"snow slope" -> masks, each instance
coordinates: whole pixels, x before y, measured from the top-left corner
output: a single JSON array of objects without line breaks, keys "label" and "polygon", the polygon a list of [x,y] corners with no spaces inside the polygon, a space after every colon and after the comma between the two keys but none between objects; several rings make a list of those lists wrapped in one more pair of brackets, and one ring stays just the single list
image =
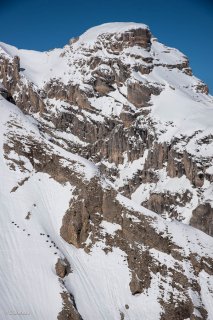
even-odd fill
[{"label": "snow slope", "polygon": [[[158,301],[158,287],[161,282],[160,276],[154,275],[150,288],[143,294],[133,296],[129,288],[130,274],[126,259],[126,253],[117,248],[112,248],[112,252],[107,254],[102,250],[105,246],[103,241],[98,242],[89,254],[66,243],[60,236],[59,231],[64,213],[68,207],[74,189],[69,183],[61,185],[46,174],[37,172],[28,166],[28,180],[14,192],[10,191],[27,175],[19,170],[14,171],[9,169],[1,151],[1,158],[0,173],[2,181],[0,189],[1,205],[0,215],[2,231],[0,237],[2,262],[0,266],[1,278],[0,286],[1,290],[0,310],[2,319],[12,319],[15,313],[24,313],[18,317],[26,320],[26,313],[28,319],[56,319],[62,307],[60,295],[62,288],[55,273],[54,266],[58,257],[65,257],[70,262],[73,272],[66,277],[66,286],[74,296],[78,310],[84,319],[118,319],[121,313],[125,314],[125,319],[132,319],[139,320],[143,318],[148,320],[159,319],[162,309]],[[155,217],[155,226],[159,231],[163,231],[167,225],[177,245],[183,248],[186,256],[190,252],[202,253],[208,257],[212,257],[213,239],[199,231],[175,222],[168,224],[162,218],[122,196],[118,196],[119,201],[125,206],[149,216]],[[12,118],[20,119],[25,118],[25,130],[36,132],[34,124],[15,107],[1,98],[0,105],[2,117],[0,121],[1,131],[1,149],[3,148],[4,134],[8,130],[7,123]],[[202,285],[202,290],[205,306],[209,313],[208,320],[213,317],[208,288]],[[111,236],[121,227],[104,222],[103,227]],[[172,258],[166,256],[167,262],[173,264]],[[201,277],[207,281],[211,280],[202,273]],[[153,251],[153,255],[161,259],[160,254]],[[52,240],[58,248],[50,247]],[[25,218],[30,211],[30,220]],[[129,310],[124,306],[129,305]],[[187,265],[185,270],[187,274]]]},{"label": "snow slope", "polygon": [[[137,297],[132,296],[129,287],[130,276],[127,264],[122,261],[125,253],[116,248],[107,256],[102,250],[103,243],[97,244],[89,256],[82,249],[78,250],[68,244],[60,237],[59,232],[63,216],[72,197],[72,186],[69,184],[62,186],[46,174],[36,172],[30,167],[29,179],[13,193],[11,189],[27,176],[18,170],[14,171],[8,169],[1,151],[1,182],[0,196],[1,210],[0,221],[2,230],[0,239],[1,247],[0,283],[1,293],[0,307],[1,313],[1,319],[13,319],[14,315],[18,314],[20,319],[55,319],[62,308],[62,302],[60,296],[62,288],[55,274],[54,267],[58,257],[66,257],[71,264],[73,271],[66,280],[67,286],[75,296],[77,307],[84,319],[118,319],[121,310],[127,315],[127,319],[141,319],[141,310],[147,319],[157,319],[161,309],[157,301],[157,290],[154,284],[150,290],[150,294]],[[2,116],[0,121],[1,129],[1,150],[3,147],[6,124],[10,120],[11,116],[17,119],[24,117],[16,107],[1,98],[0,105]],[[29,119],[24,119],[29,131],[36,131]],[[54,241],[58,249],[51,247],[50,241]],[[125,308],[125,304],[131,305],[129,312]],[[30,219],[26,221],[26,216],[30,211]],[[151,303],[154,296],[155,300]]]},{"label": "snow slope", "polygon": [[[149,30],[146,25],[134,23],[111,23],[92,28],[63,48],[45,52],[38,52],[19,49],[0,42],[0,55],[12,63],[15,56],[20,56],[20,64],[18,90],[13,93],[13,99],[18,97],[32,83],[36,93],[54,88],[54,84],[58,85],[54,97],[46,95],[43,99],[46,109],[42,112],[23,112],[15,105],[7,101],[0,94],[0,223],[1,227],[0,248],[0,319],[13,319],[16,314],[20,319],[45,320],[56,319],[64,306],[61,293],[65,291],[73,296],[77,310],[84,320],[156,320],[161,319],[166,309],[162,302],[174,305],[190,297],[192,305],[190,316],[196,316],[202,319],[201,308],[207,311],[206,319],[213,319],[213,305],[211,264],[213,257],[213,238],[202,232],[189,226],[192,212],[202,200],[213,205],[212,182],[205,177],[202,187],[195,187],[186,175],[172,177],[168,175],[167,162],[160,168],[153,168],[155,175],[153,180],[144,181],[143,170],[147,171],[146,162],[155,143],[170,145],[176,140],[175,151],[187,151],[198,164],[205,160],[206,174],[213,175],[213,140],[203,143],[213,133],[213,98],[203,92],[203,83],[187,71],[187,58],[178,50],[166,47],[152,37],[149,50],[138,46],[126,47],[118,54],[106,46],[108,36],[122,34],[139,28]],[[60,232],[65,213],[77,199],[77,195],[93,180],[99,180],[99,189],[94,192],[112,190],[116,195],[111,202],[111,206],[118,202],[122,209],[121,215],[113,222],[102,216],[98,235],[94,244],[90,233],[85,243],[92,246],[89,251],[76,247],[63,239]],[[129,249],[137,248],[136,257],[147,250],[153,260],[162,270],[155,272],[150,268],[150,285],[140,293],[132,294],[130,285],[134,270],[130,269],[131,250],[126,252],[119,247],[119,241],[126,243],[123,223],[125,216],[134,226],[135,234],[147,223],[156,236],[161,235],[162,248],[157,246],[153,238],[153,247],[146,245],[142,234],[140,243],[132,242]],[[168,194],[172,197],[184,195],[186,191],[191,195],[190,202],[174,206],[184,224],[173,220],[169,213],[162,216],[143,207],[141,203],[148,201],[151,194]],[[147,105],[140,107],[130,101],[129,87],[133,84],[152,89]],[[72,271],[61,280],[56,273],[55,266],[59,258],[67,260]],[[103,95],[93,90],[96,79],[107,80],[119,78],[118,82],[114,81]],[[156,138],[149,150],[147,140],[138,145],[142,138],[136,135],[138,128],[140,132],[145,129]],[[64,98],[62,92],[70,93],[73,88],[81,90],[75,101]],[[163,245],[171,242],[177,252],[177,257],[164,250]],[[186,287],[173,279],[179,271],[187,283]],[[124,146],[122,161],[116,161],[116,154]],[[133,116],[135,122],[128,122],[121,117],[127,114]],[[53,174],[47,173],[46,166],[53,162]],[[42,155],[40,162],[36,158],[37,146]],[[129,155],[135,150],[139,153],[131,161]],[[32,145],[35,152],[32,159],[29,155]],[[66,182],[59,169],[63,169],[67,176]],[[129,199],[123,195],[129,186]],[[58,167],[54,167],[54,159],[59,159]],[[143,68],[150,68],[149,72],[142,72]],[[112,140],[118,134],[120,141]],[[113,149],[113,157],[107,157]],[[165,266],[168,273],[162,274]],[[134,231],[129,233],[134,239]],[[153,88],[160,90],[157,94]],[[174,304],[170,299],[174,296]],[[23,155],[23,149],[28,156]]]}]

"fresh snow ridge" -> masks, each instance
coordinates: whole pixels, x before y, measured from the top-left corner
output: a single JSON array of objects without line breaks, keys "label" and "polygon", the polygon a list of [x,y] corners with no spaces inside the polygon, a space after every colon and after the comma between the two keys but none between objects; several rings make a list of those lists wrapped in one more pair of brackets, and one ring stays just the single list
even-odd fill
[{"label": "fresh snow ridge", "polygon": [[79,37],[79,39],[80,43],[93,44],[97,39],[100,35],[109,34],[115,34],[113,33],[119,34],[127,31],[141,28],[142,29],[149,29],[147,25],[139,23],[129,22],[115,22],[111,23],[107,23],[97,26],[93,27],[89,29]]}]

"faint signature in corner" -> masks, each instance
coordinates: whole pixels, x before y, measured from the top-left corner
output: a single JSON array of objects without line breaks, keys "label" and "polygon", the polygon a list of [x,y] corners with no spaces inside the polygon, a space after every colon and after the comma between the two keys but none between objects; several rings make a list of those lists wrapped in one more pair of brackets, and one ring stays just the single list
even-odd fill
[{"label": "faint signature in corner", "polygon": [[31,314],[29,312],[23,311],[8,311],[7,313],[8,315],[17,316],[28,316]]}]

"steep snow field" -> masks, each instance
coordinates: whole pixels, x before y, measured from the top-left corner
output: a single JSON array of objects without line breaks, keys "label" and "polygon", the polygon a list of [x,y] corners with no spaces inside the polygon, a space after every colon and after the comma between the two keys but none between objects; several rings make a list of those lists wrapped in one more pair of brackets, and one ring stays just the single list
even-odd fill
[{"label": "steep snow field", "polygon": [[[97,319],[103,320],[118,319],[121,313],[125,314],[125,319],[134,320],[148,319],[146,320],[160,319],[162,308],[158,301],[158,287],[161,282],[160,276],[153,275],[151,286],[145,293],[133,296],[129,288],[130,274],[126,260],[126,254],[116,247],[106,255],[103,251],[104,241],[97,242],[90,254],[85,253],[83,249],[78,249],[68,244],[60,237],[59,232],[63,216],[69,205],[69,201],[72,197],[73,187],[69,184],[61,185],[45,174],[36,172],[28,165],[28,180],[14,192],[10,192],[17,184],[27,176],[17,168],[16,171],[10,170],[1,151],[0,162],[0,174],[1,178],[0,193],[0,219],[1,227],[0,242],[1,246],[0,283],[1,297],[0,301],[1,319],[13,319],[15,314],[19,314],[19,319],[55,319],[62,308],[62,301],[59,293],[63,291],[55,272],[55,263],[59,257],[66,258],[72,266],[72,272],[65,278],[66,287],[73,293],[78,310],[84,319],[92,320]],[[140,212],[144,215],[155,217],[155,229],[165,232],[166,225],[174,238],[176,244],[183,248],[186,256],[189,252],[200,252],[208,257],[213,256],[213,239],[199,231],[176,222],[168,223],[155,214],[122,196],[118,196],[119,201],[125,206]],[[10,129],[7,124],[12,118],[25,123],[25,130],[29,133],[39,134],[30,118],[23,115],[19,109],[1,98],[0,103],[1,116],[0,123],[1,140],[0,145],[2,150],[6,132]],[[212,319],[213,315],[209,291],[211,287],[211,280],[203,270],[200,282],[203,299],[205,306],[209,313],[208,320]],[[152,255],[159,259],[165,259],[167,263],[173,265],[173,260],[169,255],[161,257],[159,252],[152,251]],[[106,222],[103,226],[105,232],[113,234],[119,228]],[[190,271],[185,264],[185,271],[190,278]],[[25,218],[30,213],[29,219]],[[55,243],[55,248],[51,242]],[[129,306],[128,310],[125,305]]]},{"label": "steep snow field", "polygon": [[[98,240],[88,253],[65,242],[60,235],[61,221],[70,205],[70,201],[75,198],[74,192],[76,187],[70,183],[59,183],[46,173],[37,172],[27,157],[21,156],[13,149],[6,157],[5,144],[12,148],[11,135],[16,136],[27,150],[27,137],[41,145],[44,141],[46,155],[51,149],[52,155],[61,156],[60,166],[73,169],[74,175],[87,182],[94,178],[100,179],[103,189],[110,186],[116,190],[123,188],[144,168],[149,149],[145,148],[143,156],[131,162],[128,159],[127,152],[123,153],[124,163],[116,165],[104,158],[101,162],[96,164],[73,151],[68,142],[81,147],[92,147],[72,132],[56,130],[55,125],[37,112],[32,116],[24,114],[19,108],[7,101],[0,94],[0,223],[1,227],[0,242],[0,320],[13,319],[52,320],[56,319],[63,307],[61,293],[66,290],[74,296],[76,307],[84,320],[160,320],[164,310],[160,301],[160,287],[163,287],[165,301],[170,302],[170,292],[176,292],[172,286],[172,277],[168,276],[164,282],[161,273],[152,273],[151,286],[140,294],[133,295],[130,289],[131,271],[128,266],[127,254],[118,247],[113,247],[111,252],[105,253],[106,241],[105,236],[109,234],[113,238],[123,227],[119,224],[103,220],[100,226],[103,238]],[[175,66],[185,63],[186,57],[176,49],[166,47],[158,42],[155,38],[151,38],[151,51],[135,46],[126,48],[118,55],[121,62],[131,70],[130,76],[121,87],[113,83],[112,90],[106,95],[88,97],[93,112],[84,107],[78,115],[79,107],[57,98],[44,98],[48,110],[55,117],[59,111],[66,113],[71,106],[79,120],[100,126],[111,119],[119,119],[125,107],[133,114],[138,114],[138,110],[128,99],[128,85],[130,81],[135,84],[141,83],[162,89],[159,95],[151,94],[149,104],[143,110],[150,110],[149,120],[153,125],[159,143],[170,143],[177,138],[180,139],[176,147],[186,151],[193,157],[201,157],[207,159],[210,164],[207,173],[213,174],[213,140],[206,144],[201,141],[213,132],[213,100],[211,96],[196,91],[195,87],[203,84],[195,77],[187,74]],[[16,56],[20,56],[20,72],[22,84],[32,83],[40,93],[49,81],[56,80],[66,85],[70,83],[89,91],[90,87],[88,80],[94,76],[87,63],[91,57],[88,50],[96,44],[99,48],[92,53],[92,57],[106,62],[118,58],[117,54],[108,52],[100,43],[100,38],[104,35],[118,34],[139,28],[148,29],[146,25],[131,23],[112,23],[93,28],[87,31],[70,45],[47,52],[38,52],[19,49],[0,42],[0,54],[11,60]],[[177,206],[177,211],[182,217],[182,221],[188,225],[193,211],[199,204],[197,191],[185,175],[173,178],[167,175],[166,168],[156,170],[157,182],[142,183],[132,192],[130,200],[118,193],[116,200],[125,208],[151,218],[153,228],[164,237],[170,237],[184,258],[180,263],[184,275],[192,284],[195,276],[187,258],[191,253],[213,259],[213,238],[198,230],[176,221],[165,220],[157,214],[144,208],[140,204],[148,199],[151,192],[168,192],[172,195],[183,194],[186,190],[192,195],[191,202],[183,206]],[[194,315],[201,317],[199,309],[202,305],[208,313],[207,320],[213,320],[213,278],[203,269],[199,274],[199,282],[201,298],[195,290],[187,289],[195,308]],[[174,257],[152,247],[149,254],[158,262],[178,271]],[[54,267],[59,257],[69,262],[72,271],[60,282]],[[213,185],[205,179],[204,184],[199,190],[205,200],[213,206]],[[99,171],[102,163],[109,169],[118,169],[118,174],[111,182]],[[138,60],[143,61],[143,66],[150,67],[150,60],[154,66],[150,72],[143,74],[135,68]],[[111,68],[103,62],[96,71],[110,77]],[[43,132],[38,128],[43,123],[47,124],[48,131]],[[134,216],[128,215],[136,225],[142,221]],[[54,143],[50,133],[54,133],[58,143]],[[138,117],[138,122],[143,124],[143,114]],[[145,244],[139,244],[144,250]],[[90,243],[90,236],[85,242]]]},{"label": "steep snow field", "polygon": [[[60,295],[62,288],[55,273],[55,267],[58,257],[66,257],[71,264],[73,271],[66,280],[67,286],[75,296],[77,307],[84,319],[117,319],[121,311],[125,313],[129,319],[141,319],[141,310],[143,310],[143,316],[149,319],[158,318],[161,308],[157,301],[157,289],[154,284],[147,294],[133,297],[129,288],[130,275],[127,264],[124,263],[125,253],[115,247],[107,256],[102,250],[103,244],[99,242],[90,255],[69,245],[60,237],[59,232],[63,216],[72,197],[73,187],[69,184],[62,186],[46,174],[33,172],[33,168],[29,168],[29,179],[13,193],[11,189],[27,176],[18,170],[9,170],[1,151],[0,166],[1,184],[0,189],[0,221],[2,231],[0,237],[1,248],[0,281],[1,296],[0,305],[0,319],[13,319],[17,313],[20,319],[55,319],[62,308],[62,301]],[[25,117],[16,107],[1,98],[0,103],[0,108],[2,116],[0,120],[1,132],[1,149],[3,149],[4,135],[7,128],[6,124],[12,117],[17,119]],[[35,132],[35,128],[29,119],[24,119],[27,130]],[[131,306],[129,312],[125,308],[125,303]],[[58,248],[53,247],[52,240]],[[29,212],[30,218],[26,219]]]},{"label": "steep snow field", "polygon": [[[0,193],[0,211],[1,237],[0,244],[1,248],[0,281],[1,292],[0,307],[0,319],[14,319],[15,313],[24,314],[17,316],[21,319],[56,319],[62,307],[62,302],[58,293],[61,291],[60,284],[54,274],[54,267],[60,252],[54,248],[49,248],[50,242],[47,233],[49,234],[51,239],[56,242],[59,237],[59,229],[62,215],[68,207],[72,192],[72,188],[70,185],[62,186],[45,174],[34,173],[33,168],[29,168],[29,179],[15,192],[10,192],[26,175],[22,174],[20,170],[13,171],[9,169],[3,156],[3,152],[4,134],[7,129],[5,124],[11,117],[24,117],[20,111],[15,107],[1,98],[0,103],[1,117],[0,122],[1,130],[0,145],[1,150],[0,157],[0,174],[1,178]],[[25,129],[34,131],[35,129],[32,123],[29,120],[24,122],[29,126]],[[30,220],[25,219],[30,211]],[[46,234],[42,237],[40,233]],[[53,254],[57,251],[57,255]]]}]

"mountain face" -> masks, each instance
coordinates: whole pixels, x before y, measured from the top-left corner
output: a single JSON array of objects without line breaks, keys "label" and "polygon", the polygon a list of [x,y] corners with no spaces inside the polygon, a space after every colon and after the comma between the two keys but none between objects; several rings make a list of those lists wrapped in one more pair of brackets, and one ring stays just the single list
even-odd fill
[{"label": "mountain face", "polygon": [[0,42],[0,126],[1,130],[0,145],[0,187],[1,251],[0,280],[1,296],[0,305],[1,319],[14,319],[15,313],[20,319],[59,320],[128,320],[189,320],[213,319],[213,171],[213,98],[209,95],[207,86],[193,75],[187,58],[177,50],[159,43],[146,25],[133,23],[109,23],[90,29],[78,38],[74,38],[63,48],[45,52],[22,50]]}]

